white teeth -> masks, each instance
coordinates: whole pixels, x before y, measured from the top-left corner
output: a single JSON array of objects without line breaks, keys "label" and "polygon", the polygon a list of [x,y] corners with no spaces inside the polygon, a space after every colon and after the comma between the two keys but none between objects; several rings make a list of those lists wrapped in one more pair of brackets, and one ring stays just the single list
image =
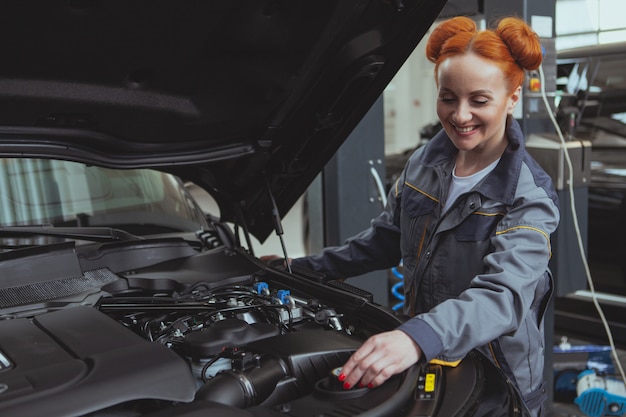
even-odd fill
[{"label": "white teeth", "polygon": [[463,133],[469,132],[473,130],[475,128],[473,127],[455,127],[456,130]]}]

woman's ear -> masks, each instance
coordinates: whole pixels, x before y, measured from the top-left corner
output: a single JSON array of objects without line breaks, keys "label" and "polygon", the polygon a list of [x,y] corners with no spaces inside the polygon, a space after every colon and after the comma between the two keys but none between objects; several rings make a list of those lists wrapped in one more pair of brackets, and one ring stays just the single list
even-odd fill
[{"label": "woman's ear", "polygon": [[513,114],[513,111],[515,107],[520,100],[521,96],[521,86],[518,86],[511,94],[509,98],[509,101],[508,114]]}]

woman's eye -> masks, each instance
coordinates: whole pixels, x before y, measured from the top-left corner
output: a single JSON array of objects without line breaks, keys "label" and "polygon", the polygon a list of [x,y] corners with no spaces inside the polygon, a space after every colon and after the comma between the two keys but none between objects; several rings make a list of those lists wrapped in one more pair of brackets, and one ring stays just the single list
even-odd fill
[{"label": "woman's eye", "polygon": [[454,98],[448,97],[440,97],[440,100],[445,103],[449,103],[454,101]]},{"label": "woman's eye", "polygon": [[485,105],[489,102],[486,100],[473,100],[473,102],[477,105]]}]

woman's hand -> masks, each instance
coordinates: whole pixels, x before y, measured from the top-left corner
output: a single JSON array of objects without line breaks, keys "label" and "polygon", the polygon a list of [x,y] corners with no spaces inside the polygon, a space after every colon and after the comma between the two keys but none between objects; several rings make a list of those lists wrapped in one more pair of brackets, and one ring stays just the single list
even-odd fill
[{"label": "woman's hand", "polygon": [[339,378],[344,384],[344,389],[349,389],[357,384],[362,387],[373,388],[382,384],[391,376],[402,372],[417,362],[422,354],[420,347],[405,333],[399,330],[394,330],[372,336],[354,353],[344,365]]}]

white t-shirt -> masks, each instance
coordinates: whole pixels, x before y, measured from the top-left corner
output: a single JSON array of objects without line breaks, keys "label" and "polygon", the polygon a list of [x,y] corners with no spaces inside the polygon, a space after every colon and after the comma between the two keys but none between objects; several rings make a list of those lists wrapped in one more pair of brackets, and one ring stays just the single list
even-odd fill
[{"label": "white t-shirt", "polygon": [[451,182],[448,195],[444,209],[444,214],[454,202],[458,196],[470,190],[489,173],[494,169],[499,161],[499,158],[481,170],[469,176],[463,177],[455,176],[456,164],[453,170]]}]

